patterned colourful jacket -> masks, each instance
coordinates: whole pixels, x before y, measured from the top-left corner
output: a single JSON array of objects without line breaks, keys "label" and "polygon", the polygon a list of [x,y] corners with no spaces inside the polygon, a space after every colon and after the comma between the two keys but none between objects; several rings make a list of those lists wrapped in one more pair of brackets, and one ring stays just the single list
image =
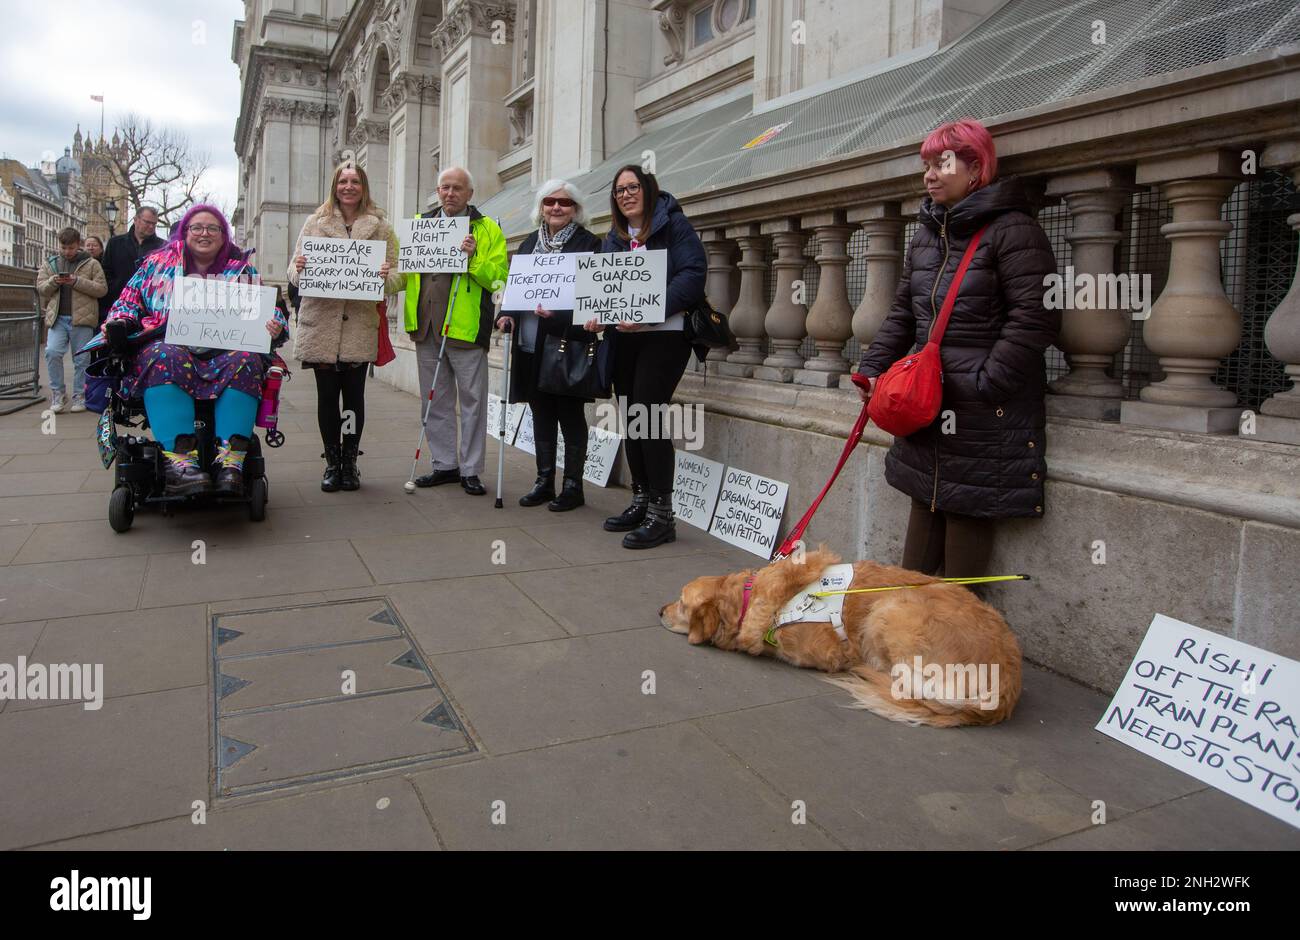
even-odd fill
[{"label": "patterned colourful jacket", "polygon": [[[179,242],[171,242],[146,257],[111,308],[107,319],[137,318],[144,330],[164,325],[169,311],[169,298],[175,276],[179,273],[183,274],[183,248]],[[252,265],[240,259],[232,259],[218,275],[229,280],[244,275],[253,283],[261,283],[260,275]],[[277,307],[274,315],[283,328],[288,326],[284,312]],[[287,337],[287,330],[281,332],[280,337]]]}]

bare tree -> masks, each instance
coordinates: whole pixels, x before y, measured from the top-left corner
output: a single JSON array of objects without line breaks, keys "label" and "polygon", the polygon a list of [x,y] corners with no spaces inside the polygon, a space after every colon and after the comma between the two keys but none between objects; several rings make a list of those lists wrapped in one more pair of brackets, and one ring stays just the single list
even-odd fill
[{"label": "bare tree", "polygon": [[210,200],[211,193],[202,187],[203,178],[210,166],[209,153],[192,150],[188,135],[174,129],[155,127],[151,120],[130,112],[119,120],[117,130],[121,146],[113,155],[116,172],[127,190],[132,218],[142,205],[156,206],[161,224],[169,227],[177,222],[190,205]]}]

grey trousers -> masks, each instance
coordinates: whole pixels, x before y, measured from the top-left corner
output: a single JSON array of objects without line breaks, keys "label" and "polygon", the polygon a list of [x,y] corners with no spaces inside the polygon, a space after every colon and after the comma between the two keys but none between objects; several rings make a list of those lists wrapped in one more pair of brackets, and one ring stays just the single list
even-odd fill
[{"label": "grey trousers", "polygon": [[[479,347],[455,347],[448,341],[426,424],[426,432],[433,471],[459,468],[461,476],[478,476],[484,470],[487,423],[488,372],[486,349]],[[420,386],[423,396],[421,410],[427,403],[428,390],[435,373],[442,338],[432,331],[427,340],[415,342]],[[459,402],[459,447],[456,420],[457,398]]]}]

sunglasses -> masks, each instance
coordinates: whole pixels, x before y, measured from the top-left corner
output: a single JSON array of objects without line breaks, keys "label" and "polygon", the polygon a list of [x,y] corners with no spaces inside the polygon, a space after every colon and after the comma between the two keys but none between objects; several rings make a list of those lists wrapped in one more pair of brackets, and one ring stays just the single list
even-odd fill
[{"label": "sunglasses", "polygon": [[548,208],[558,206],[568,208],[572,207],[576,204],[574,200],[568,198],[556,197],[545,197],[542,201],[542,205]]}]

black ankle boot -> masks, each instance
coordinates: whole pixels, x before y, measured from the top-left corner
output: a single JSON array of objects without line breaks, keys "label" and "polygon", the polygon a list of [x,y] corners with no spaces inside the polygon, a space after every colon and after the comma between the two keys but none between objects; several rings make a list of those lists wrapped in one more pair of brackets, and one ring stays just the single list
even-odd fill
[{"label": "black ankle boot", "polygon": [[583,488],[583,482],[581,478],[572,478],[566,475],[563,481],[562,493],[548,504],[548,510],[554,512],[570,511],[585,504]]},{"label": "black ankle boot", "polygon": [[673,504],[671,494],[655,493],[650,497],[646,512],[646,518],[642,525],[625,536],[622,543],[625,548],[634,549],[652,548],[664,543],[675,541],[675,530]]},{"label": "black ankle boot", "polygon": [[339,476],[339,488],[345,491],[354,491],[360,489],[360,477],[357,462],[359,451],[356,441],[342,444],[340,453]]},{"label": "black ankle boot", "polygon": [[336,492],[341,486],[341,449],[339,445],[327,445],[322,456],[326,462],[326,467],[321,484],[322,491],[329,492]]},{"label": "black ankle boot", "polygon": [[603,527],[606,531],[617,532],[627,532],[635,529],[645,521],[649,497],[644,486],[634,482],[632,486],[633,497],[631,505],[619,515],[610,517],[605,520]]},{"label": "black ankle boot", "polygon": [[538,476],[532,489],[519,500],[519,505],[526,507],[537,506],[555,499],[556,495],[554,483],[555,477],[557,442],[549,441],[535,440],[536,460]]}]

